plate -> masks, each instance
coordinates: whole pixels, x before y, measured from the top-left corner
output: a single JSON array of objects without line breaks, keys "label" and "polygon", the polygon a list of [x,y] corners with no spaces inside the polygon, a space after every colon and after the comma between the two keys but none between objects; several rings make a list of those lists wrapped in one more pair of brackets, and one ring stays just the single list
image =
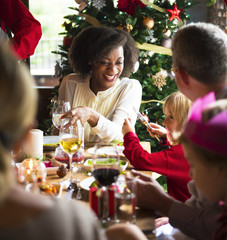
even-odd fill
[{"label": "plate", "polygon": [[43,144],[47,145],[52,144],[58,144],[59,142],[59,136],[44,136],[43,139]]},{"label": "plate", "polygon": [[[84,164],[84,168],[88,171],[91,171],[91,163],[89,163],[93,160],[92,159],[88,159],[84,162],[83,166]],[[121,160],[119,161],[124,161],[125,163],[125,164],[120,166],[120,170],[123,171],[125,171],[128,165],[128,161],[126,160]]]},{"label": "plate", "polygon": [[43,139],[43,147],[46,149],[53,149],[53,150],[57,147],[59,146],[59,136],[44,136]]},{"label": "plate", "polygon": [[90,186],[95,180],[96,179],[92,176],[93,177],[89,177],[85,179],[80,182],[80,187],[88,191],[90,190]]},{"label": "plate", "polygon": [[[117,155],[116,154],[114,147],[102,147],[104,148],[100,148],[100,154],[105,154],[115,156],[113,155]],[[118,146],[119,154],[121,156],[126,156],[123,153],[124,147],[125,146]],[[95,151],[95,147],[91,147],[93,148],[90,148],[86,151],[89,153],[93,155],[94,155]]]}]

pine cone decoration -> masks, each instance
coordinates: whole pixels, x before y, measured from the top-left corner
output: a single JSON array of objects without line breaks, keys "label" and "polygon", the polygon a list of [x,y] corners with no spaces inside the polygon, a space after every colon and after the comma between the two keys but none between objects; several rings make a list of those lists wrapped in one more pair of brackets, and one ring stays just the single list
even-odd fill
[{"label": "pine cone decoration", "polygon": [[61,165],[56,172],[59,177],[62,178],[66,176],[67,173],[67,169],[63,166],[65,165]]}]

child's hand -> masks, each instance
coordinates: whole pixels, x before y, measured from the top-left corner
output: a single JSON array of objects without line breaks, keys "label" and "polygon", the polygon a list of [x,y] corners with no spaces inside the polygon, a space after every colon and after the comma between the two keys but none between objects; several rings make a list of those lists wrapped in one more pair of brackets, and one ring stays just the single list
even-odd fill
[{"label": "child's hand", "polygon": [[123,135],[124,135],[129,132],[135,132],[135,130],[134,126],[131,122],[131,119],[129,118],[127,119],[125,119],[122,129],[122,131]]},{"label": "child's hand", "polygon": [[157,124],[153,123],[149,123],[149,124],[151,128],[147,127],[147,131],[149,132],[150,136],[154,138],[156,136],[154,135],[158,135],[162,138],[165,138],[167,133],[167,130],[163,127]]}]

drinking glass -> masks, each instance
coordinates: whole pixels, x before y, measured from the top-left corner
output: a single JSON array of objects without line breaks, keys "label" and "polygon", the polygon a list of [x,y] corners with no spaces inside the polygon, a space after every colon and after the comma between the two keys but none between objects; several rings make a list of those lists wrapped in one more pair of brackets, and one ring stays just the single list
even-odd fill
[{"label": "drinking glass", "polygon": [[83,129],[80,120],[78,120],[72,125],[67,124],[63,126],[61,126],[59,136],[60,142],[60,146],[64,152],[66,152],[69,156],[69,172],[68,179],[70,185],[72,181],[72,158],[73,154],[77,152],[80,148],[82,144],[83,134]]},{"label": "drinking glass", "polygon": [[54,125],[57,129],[60,129],[61,125],[65,125],[69,120],[67,118],[65,119],[61,119],[62,116],[69,111],[70,111],[71,107],[70,106],[70,102],[69,102],[62,100],[56,100],[53,102],[52,117],[52,121]]},{"label": "drinking glass", "polygon": [[136,202],[136,178],[125,178],[125,175],[120,175],[116,183],[114,184],[116,185],[115,192],[115,222],[128,222],[135,223],[136,217],[136,212],[135,208]]},{"label": "drinking glass", "polygon": [[94,177],[98,183],[101,187],[101,191],[103,202],[103,210],[102,208],[99,214],[100,219],[103,224],[107,224],[110,222],[109,213],[109,195],[108,190],[112,184],[116,181],[120,173],[119,153],[118,152],[117,145],[113,144],[100,143],[95,145],[95,149],[93,157],[92,166],[92,173]]}]

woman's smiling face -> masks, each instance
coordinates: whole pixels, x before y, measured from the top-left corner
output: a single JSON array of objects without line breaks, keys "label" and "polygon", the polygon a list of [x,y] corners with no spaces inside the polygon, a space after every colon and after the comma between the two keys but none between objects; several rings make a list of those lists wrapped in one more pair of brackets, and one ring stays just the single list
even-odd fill
[{"label": "woman's smiling face", "polygon": [[119,46],[111,51],[109,55],[101,59],[99,63],[93,64],[91,67],[92,73],[90,86],[92,91],[93,91],[96,95],[98,91],[103,91],[109,89],[111,86],[112,88],[123,71],[124,65],[124,51],[122,46]]}]

